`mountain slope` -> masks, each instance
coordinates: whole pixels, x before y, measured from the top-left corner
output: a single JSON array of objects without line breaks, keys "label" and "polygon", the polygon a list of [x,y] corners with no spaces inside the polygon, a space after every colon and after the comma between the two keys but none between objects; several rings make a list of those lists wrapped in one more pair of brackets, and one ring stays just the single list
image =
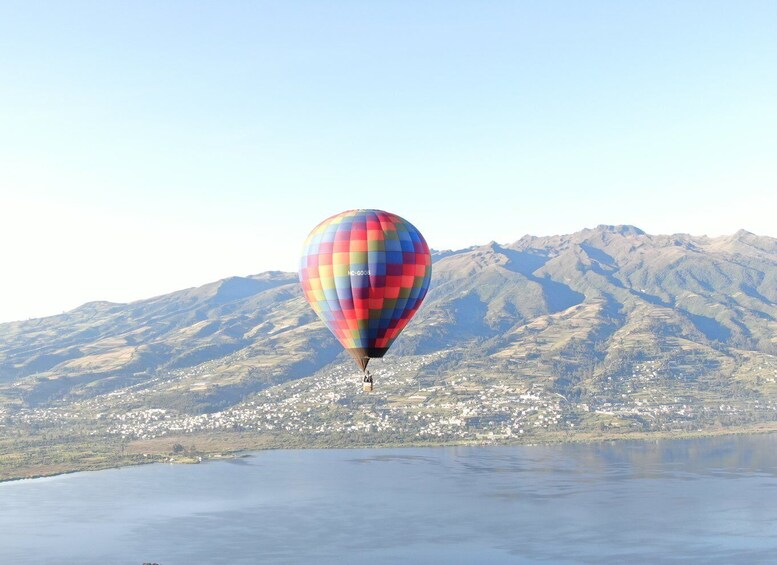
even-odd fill
[{"label": "mountain slope", "polygon": [[272,272],[248,278],[236,277],[130,304],[88,303],[66,314],[35,320],[0,325],[0,388],[8,400],[34,405],[72,396],[88,396],[143,382],[156,373],[192,367],[242,351],[255,361],[244,366],[232,365],[223,384],[227,385],[238,375],[265,366],[272,366],[271,375],[263,374],[252,388],[261,388],[278,375],[287,378],[303,375],[317,349],[330,361],[336,353],[323,327],[316,327],[300,336],[299,329],[313,322],[315,317],[301,300],[295,274]]},{"label": "mountain slope", "polygon": [[58,433],[69,441],[82,437],[145,441],[155,437],[235,431],[257,435],[244,445],[324,445],[421,440],[456,441],[522,437],[538,440],[616,430],[620,433],[707,429],[777,421],[777,240],[744,232],[720,238],[647,234],[632,226],[601,226],[568,235],[545,237],[526,236],[509,245],[492,244],[434,254],[433,284],[423,306],[384,359],[373,362],[377,394],[361,395],[355,367],[303,299],[295,274],[274,272],[243,278],[238,277],[129,304],[89,303],[64,315],[0,325],[0,429],[22,429],[33,435]]},{"label": "mountain slope", "polygon": [[[433,284],[422,310],[391,352],[397,354],[427,353],[474,343],[486,344],[476,354],[503,360],[557,353],[571,346],[601,349],[595,360],[599,374],[611,373],[610,366],[622,367],[623,352],[674,348],[675,357],[684,357],[679,351],[697,351],[721,364],[724,348],[773,354],[777,348],[777,240],[741,231],[729,237],[651,236],[632,226],[601,226],[565,236],[525,237],[509,245],[490,244],[446,254],[435,261]],[[338,346],[301,298],[295,274],[272,272],[248,278],[237,277],[130,304],[90,303],[60,316],[0,325],[0,390],[6,401],[34,405],[57,399],[88,396],[142,382],[151,375],[215,363],[212,387],[235,387],[243,394],[314,372],[338,357]]]}]

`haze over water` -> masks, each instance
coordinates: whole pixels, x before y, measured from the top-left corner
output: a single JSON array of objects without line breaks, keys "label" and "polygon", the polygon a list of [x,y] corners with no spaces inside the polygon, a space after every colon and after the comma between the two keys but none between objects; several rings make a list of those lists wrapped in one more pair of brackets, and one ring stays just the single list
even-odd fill
[{"label": "haze over water", "polygon": [[590,445],[347,450],[267,451],[241,459],[196,465],[152,465],[0,484],[0,563],[129,563],[156,562],[160,564],[290,562],[341,563],[441,562],[456,563],[542,562],[546,563],[703,561],[707,563],[770,562],[777,550],[777,434],[652,442],[620,442]]}]

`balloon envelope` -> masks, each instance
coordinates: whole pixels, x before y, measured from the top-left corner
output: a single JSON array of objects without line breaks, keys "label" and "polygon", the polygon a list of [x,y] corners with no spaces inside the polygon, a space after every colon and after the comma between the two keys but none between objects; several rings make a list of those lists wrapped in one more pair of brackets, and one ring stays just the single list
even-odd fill
[{"label": "balloon envelope", "polygon": [[325,220],[312,230],[305,242],[300,267],[300,279],[305,296],[317,314],[364,371],[370,358],[382,357],[419,308],[428,289],[431,278],[431,255],[426,241],[414,226],[399,216],[380,210],[359,209],[343,212]]}]

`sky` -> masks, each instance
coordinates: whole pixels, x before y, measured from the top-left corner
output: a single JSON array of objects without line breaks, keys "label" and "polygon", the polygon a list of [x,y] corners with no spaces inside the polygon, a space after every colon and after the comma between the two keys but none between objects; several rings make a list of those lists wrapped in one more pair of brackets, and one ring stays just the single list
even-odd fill
[{"label": "sky", "polygon": [[775,237],[777,228],[777,2],[737,1],[368,1],[18,1],[0,0],[0,322],[57,314],[93,300],[132,301],[225,278],[275,270],[295,271],[306,234],[325,217],[352,208],[376,208],[398,213],[420,229],[433,249],[455,249],[495,241],[506,244],[524,236],[570,233],[601,224],[633,224],[650,233],[730,234],[740,229]]}]

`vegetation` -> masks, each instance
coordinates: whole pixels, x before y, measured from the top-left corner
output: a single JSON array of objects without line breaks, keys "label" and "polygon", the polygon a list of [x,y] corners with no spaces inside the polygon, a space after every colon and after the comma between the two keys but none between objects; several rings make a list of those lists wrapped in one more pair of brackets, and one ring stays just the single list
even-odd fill
[{"label": "vegetation", "polygon": [[354,366],[302,299],[294,274],[276,273],[227,280],[131,304],[90,303],[60,316],[0,325],[0,479],[155,461],[197,462],[205,457],[263,448],[579,441],[606,438],[773,430],[777,414],[777,240],[740,232],[730,237],[650,236],[630,226],[602,226],[571,235],[542,238],[526,237],[506,247],[494,244],[436,255],[432,288],[422,309],[385,359],[372,361],[377,392],[363,395]]}]

